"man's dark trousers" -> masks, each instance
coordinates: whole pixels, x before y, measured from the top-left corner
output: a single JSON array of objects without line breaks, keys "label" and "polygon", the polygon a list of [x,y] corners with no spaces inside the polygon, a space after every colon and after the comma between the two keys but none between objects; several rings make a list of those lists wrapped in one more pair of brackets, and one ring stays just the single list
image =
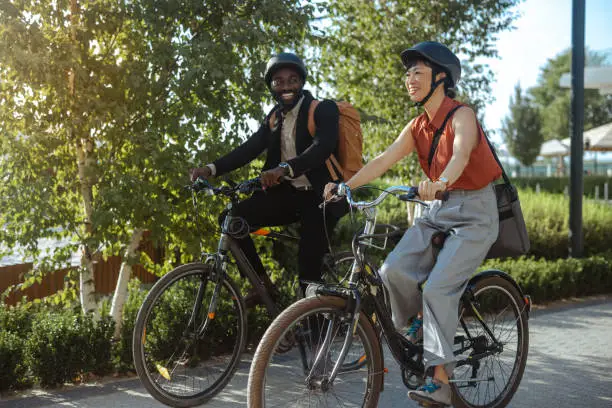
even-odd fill
[{"label": "man's dark trousers", "polygon": [[[322,259],[328,247],[328,241],[325,230],[330,236],[339,219],[328,211],[323,218],[323,209],[318,207],[322,200],[315,191],[311,190],[300,191],[295,188],[287,181],[264,191],[259,191],[236,205],[233,210],[233,215],[244,218],[252,231],[262,227],[287,225],[293,223],[299,223],[298,271],[300,280],[315,281],[321,281]],[[265,270],[258,256],[253,242],[250,236],[238,240],[240,246],[257,273],[263,276]]]}]

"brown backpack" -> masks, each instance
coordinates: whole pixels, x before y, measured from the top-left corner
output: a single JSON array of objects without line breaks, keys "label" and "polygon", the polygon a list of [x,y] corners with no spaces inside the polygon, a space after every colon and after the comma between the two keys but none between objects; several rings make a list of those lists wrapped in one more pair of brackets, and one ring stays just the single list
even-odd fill
[{"label": "brown backpack", "polygon": [[[325,161],[332,180],[340,180],[347,181],[363,167],[362,153],[363,145],[363,137],[360,122],[360,115],[356,108],[348,102],[342,101],[336,102],[339,112],[339,128],[337,152],[337,157],[333,154]],[[314,137],[316,126],[314,116],[315,109],[319,102],[318,100],[313,100],[309,108],[308,119],[308,130],[310,135]],[[270,129],[274,128],[275,114],[270,116]]]}]

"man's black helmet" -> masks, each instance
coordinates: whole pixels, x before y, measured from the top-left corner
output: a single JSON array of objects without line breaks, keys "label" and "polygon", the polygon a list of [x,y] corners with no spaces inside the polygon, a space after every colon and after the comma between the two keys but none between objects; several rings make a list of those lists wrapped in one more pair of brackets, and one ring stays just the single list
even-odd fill
[{"label": "man's black helmet", "polygon": [[457,56],[444,45],[440,43],[431,41],[419,43],[412,47],[402,51],[401,56],[402,61],[405,67],[408,68],[408,64],[415,59],[423,59],[438,65],[448,73],[454,85],[456,85],[461,76],[461,63]]},{"label": "man's black helmet", "polygon": [[285,68],[294,68],[301,76],[304,83],[307,77],[307,71],[305,66],[302,60],[296,55],[292,53],[280,53],[269,60],[266,67],[265,74],[265,81],[269,88],[272,78],[273,74],[280,69]]}]

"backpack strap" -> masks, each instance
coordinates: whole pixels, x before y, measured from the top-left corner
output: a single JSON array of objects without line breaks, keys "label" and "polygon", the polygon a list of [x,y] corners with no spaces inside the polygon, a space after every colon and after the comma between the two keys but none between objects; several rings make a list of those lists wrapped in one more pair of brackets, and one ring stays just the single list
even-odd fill
[{"label": "backpack strap", "polygon": [[273,110],[272,114],[270,114],[268,123],[270,131],[272,131],[276,130],[277,126],[282,122],[282,115],[280,111],[280,108]]},{"label": "backpack strap", "polygon": [[[341,179],[340,178],[344,179],[344,177],[339,177],[335,169],[337,169],[343,176],[344,171],[335,156],[332,153],[329,158],[325,162],[328,170],[333,181]],[[309,133],[313,139],[316,131],[316,125],[314,116],[315,110],[318,105],[320,101],[313,99],[309,107],[308,116],[308,123],[307,127]]]},{"label": "backpack strap", "polygon": [[428,165],[431,169],[431,164],[435,155],[435,152],[439,143],[440,138],[443,132],[448,121],[457,110],[464,105],[458,105],[451,110],[446,116],[441,126],[437,130],[434,134],[428,159]]}]

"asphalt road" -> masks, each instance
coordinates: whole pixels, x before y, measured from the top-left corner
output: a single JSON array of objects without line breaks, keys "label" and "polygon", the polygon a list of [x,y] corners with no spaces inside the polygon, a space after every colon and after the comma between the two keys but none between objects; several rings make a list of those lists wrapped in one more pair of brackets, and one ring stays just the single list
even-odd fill
[{"label": "asphalt road", "polygon": [[[597,408],[612,408],[612,297],[606,297],[555,305],[547,308],[533,311],[530,323],[530,347],[528,363],[522,382],[509,407],[568,408],[582,407]],[[131,378],[77,386],[54,391],[32,390],[20,395],[0,400],[0,407],[40,408],[45,407],[159,407],[163,406],[153,399],[140,384],[139,379]],[[215,408],[242,407],[246,405],[246,386],[249,364],[248,355],[232,381],[225,390],[205,407]],[[417,407],[415,403],[406,398],[406,389],[401,381],[398,366],[388,355],[386,359],[389,372],[385,378],[385,389],[381,396],[379,407]]]}]

